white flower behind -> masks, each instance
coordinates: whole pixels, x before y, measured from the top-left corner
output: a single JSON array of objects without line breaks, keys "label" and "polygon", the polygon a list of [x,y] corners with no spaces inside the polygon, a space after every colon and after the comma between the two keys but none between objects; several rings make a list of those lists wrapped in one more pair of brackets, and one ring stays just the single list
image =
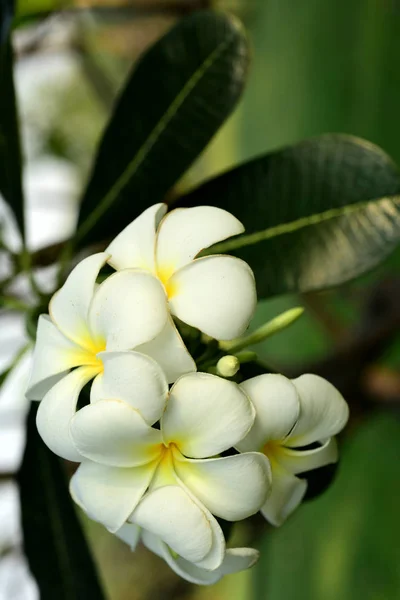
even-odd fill
[{"label": "white flower behind", "polygon": [[[53,297],[49,306],[50,315],[40,315],[31,376],[27,392],[27,398],[41,401],[38,412],[37,420],[39,432],[48,446],[56,453],[69,460],[80,460],[79,456],[69,442],[69,422],[74,413],[81,390],[93,377],[95,386],[101,378],[105,363],[112,361],[112,354],[127,352],[125,359],[129,363],[129,350],[134,349],[138,352],[155,357],[158,364],[152,362],[153,378],[165,395],[167,387],[163,370],[170,382],[183,373],[196,370],[196,366],[178,333],[167,310],[164,289],[158,280],[147,272],[131,269],[112,274],[100,285],[95,284],[98,274],[108,258],[107,253],[99,253],[86,258],[75,267],[60,290]],[[115,377],[126,377],[127,369],[123,368]],[[148,421],[153,423],[158,419],[158,415]]]},{"label": "white flower behind", "polygon": [[121,232],[106,250],[111,256],[108,261],[115,269],[139,268],[151,272],[162,282],[165,288],[171,313],[186,323],[219,340],[229,340],[239,336],[245,331],[254,312],[257,300],[253,273],[247,263],[233,256],[219,255],[196,258],[200,251],[219,241],[244,232],[244,227],[233,215],[219,208],[206,206],[176,209],[165,215],[167,208],[166,204],[157,204],[149,208]]},{"label": "white flower behind", "polygon": [[[80,410],[71,420],[71,439],[83,461],[71,481],[71,492],[75,500],[90,517],[106,526],[111,532],[116,532],[128,521],[146,530],[158,538],[182,558],[202,569],[214,570],[221,566],[225,553],[225,541],[221,528],[213,515],[232,521],[241,520],[257,512],[265,502],[270,489],[270,469],[268,460],[262,453],[252,452],[223,457],[218,455],[239,442],[251,428],[255,415],[251,402],[236,384],[209,374],[195,373],[182,376],[171,389],[160,423],[160,430],[150,427],[137,411],[138,395],[142,396],[145,390],[129,389],[121,379],[112,378],[106,364],[101,386],[95,386],[93,404]],[[149,388],[145,398],[155,404],[164,402]],[[103,400],[105,392],[110,399]]]},{"label": "white flower behind", "polygon": [[327,381],[317,375],[305,374],[292,381],[278,374],[266,374],[249,379],[241,384],[242,389],[246,392],[256,409],[256,418],[253,426],[249,433],[236,447],[242,452],[255,451],[263,452],[270,460],[272,472],[272,491],[261,511],[268,521],[275,525],[281,525],[300,503],[306,491],[307,482],[296,475],[337,461],[338,457],[336,442],[334,436],[343,429],[348,419],[349,410],[347,404],[337,389]]}]

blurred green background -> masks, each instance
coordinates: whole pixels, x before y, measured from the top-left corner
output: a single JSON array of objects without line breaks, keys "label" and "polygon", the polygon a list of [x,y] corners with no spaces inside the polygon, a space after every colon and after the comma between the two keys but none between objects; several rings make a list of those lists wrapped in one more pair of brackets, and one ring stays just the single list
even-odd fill
[{"label": "blurred green background", "polygon": [[[325,494],[304,504],[280,530],[267,530],[255,540],[262,551],[259,564],[250,572],[229,577],[208,590],[177,583],[157,559],[144,552],[133,555],[97,525],[85,523],[111,600],[156,598],[224,600],[400,600],[400,477],[400,336],[390,324],[400,312],[399,251],[374,272],[338,290],[304,296],[278,298],[261,304],[253,324],[254,328],[290,306],[305,305],[305,315],[287,331],[257,347],[260,357],[272,366],[290,374],[310,369],[328,374],[346,394],[354,416],[341,442],[341,461],[336,478]],[[249,83],[240,106],[181,185],[189,185],[255,155],[323,132],[344,132],[364,137],[381,146],[400,164],[400,2],[396,0],[264,0],[220,1],[216,5],[234,12],[244,22],[253,46],[253,61]],[[128,23],[121,18],[112,24],[105,19],[84,28],[85,59],[82,77],[71,82],[70,95],[80,102],[59,98],[63,118],[55,121],[47,137],[48,151],[72,161],[83,173],[107,114],[107,109],[133,58],[174,20],[152,14]],[[86,78],[105,84],[101,97],[86,89]],[[37,9],[37,5],[21,2],[21,13]],[[245,544],[250,532],[244,528],[236,535]]]}]

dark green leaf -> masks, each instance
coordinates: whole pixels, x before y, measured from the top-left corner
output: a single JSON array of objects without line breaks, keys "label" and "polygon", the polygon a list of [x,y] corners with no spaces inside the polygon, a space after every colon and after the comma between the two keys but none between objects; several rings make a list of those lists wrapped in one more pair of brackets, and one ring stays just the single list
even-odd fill
[{"label": "dark green leaf", "polygon": [[394,600],[399,598],[400,582],[400,557],[398,501],[400,494],[400,480],[396,477],[400,453],[400,424],[396,418],[376,416],[360,428],[342,450],[337,477],[328,491],[317,500],[306,503],[278,530],[268,531],[261,548],[260,562],[255,571],[255,599],[264,600]]},{"label": "dark green leaf", "polygon": [[205,147],[235,106],[243,88],[248,62],[248,48],[242,29],[236,20],[222,13],[202,11],[185,18],[147,52],[137,65],[120,97],[100,145],[90,180],[82,201],[77,236],[78,245],[107,238],[116,233],[149,206],[164,199],[165,195]]},{"label": "dark green leaf", "polygon": [[14,9],[13,4],[10,0],[0,0],[0,131],[0,193],[11,208],[16,218],[20,231],[24,235],[23,202],[23,197],[21,181],[21,156],[19,138],[18,121],[13,76],[13,56],[10,38],[10,32]]},{"label": "dark green leaf", "polygon": [[30,568],[39,586],[41,600],[86,600],[90,599],[101,600],[104,596],[99,583],[93,561],[74,509],[69,493],[62,462],[45,446],[36,430],[36,418],[37,406],[33,404],[28,418],[27,441],[22,465],[18,477],[20,489],[24,545]]},{"label": "dark green leaf", "polygon": [[246,260],[255,272],[260,298],[293,291],[309,291],[332,286],[351,279],[376,265],[394,249],[400,240],[400,175],[396,166],[382,150],[367,142],[350,136],[332,134],[311,139],[256,159],[212,180],[180,199],[175,206],[190,206],[204,204],[219,206],[233,212],[244,224],[247,232],[242,236],[216,245],[212,251],[232,253]]}]

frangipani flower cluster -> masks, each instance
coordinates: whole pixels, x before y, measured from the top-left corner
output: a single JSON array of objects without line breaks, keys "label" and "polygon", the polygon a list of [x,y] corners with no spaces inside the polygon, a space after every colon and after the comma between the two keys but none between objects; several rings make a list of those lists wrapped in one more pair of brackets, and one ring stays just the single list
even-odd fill
[{"label": "frangipani flower cluster", "polygon": [[[33,368],[27,396],[40,402],[37,417],[38,431],[51,450],[66,459],[80,463],[70,485],[72,497],[90,517],[101,523],[134,549],[139,539],[183,577],[197,584],[213,584],[224,575],[252,566],[259,553],[251,548],[228,548],[218,519],[236,522],[261,511],[272,524],[280,525],[303,498],[307,483],[296,475],[337,460],[337,451],[333,436],[344,427],[348,414],[347,405],[337,390],[322,378],[308,374],[291,381],[281,375],[263,375],[239,384],[206,372],[199,372],[176,326],[175,318],[218,340],[230,340],[244,334],[256,307],[255,281],[250,267],[238,258],[217,255],[197,258],[200,251],[219,241],[243,232],[241,222],[225,211],[211,207],[179,209],[167,214],[165,204],[153,205],[118,235],[105,251],[86,258],[75,267],[60,290],[52,297],[48,314],[39,318]],[[77,410],[82,390],[90,382],[90,403]],[[117,271],[97,284],[101,269],[107,263]]]}]

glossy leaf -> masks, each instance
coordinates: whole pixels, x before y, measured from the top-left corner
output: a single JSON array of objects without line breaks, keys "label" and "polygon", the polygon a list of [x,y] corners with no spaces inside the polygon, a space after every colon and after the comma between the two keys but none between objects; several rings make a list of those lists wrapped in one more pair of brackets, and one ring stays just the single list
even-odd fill
[{"label": "glossy leaf", "polygon": [[243,222],[246,228],[245,235],[214,246],[212,252],[228,252],[239,256],[248,262],[255,272],[260,298],[295,291],[305,292],[329,287],[351,279],[375,266],[396,247],[400,239],[400,173],[396,166],[382,150],[367,142],[350,136],[333,134],[314,138],[255,159],[206,183],[178,200],[174,206],[189,206],[203,204],[215,205],[229,210]]},{"label": "glossy leaf", "polygon": [[241,26],[231,17],[217,12],[201,11],[183,19],[145,54],[136,66],[120,96],[99,148],[89,183],[82,200],[76,241],[79,245],[107,238],[118,232],[147,207],[164,199],[165,195],[205,147],[235,106],[243,88],[248,62],[248,48]]},{"label": "glossy leaf", "polygon": [[268,531],[262,545],[260,562],[254,571],[255,581],[255,597],[259,600],[350,600],[397,599],[400,586],[400,559],[398,501],[400,494],[400,481],[396,476],[400,451],[400,424],[395,417],[375,416],[358,430],[342,449],[337,477],[329,490],[317,500],[306,503],[279,529]]},{"label": "glossy leaf", "polygon": [[12,209],[21,232],[24,235],[23,196],[21,178],[21,155],[19,137],[18,121],[13,76],[13,55],[10,38],[10,33],[14,10],[13,2],[9,0],[0,0],[0,131],[0,194]]},{"label": "glossy leaf", "polygon": [[29,414],[26,446],[22,465],[18,477],[20,489],[22,520],[25,551],[31,571],[39,587],[41,600],[86,600],[90,598],[102,600],[104,596],[99,583],[93,561],[76,514],[69,492],[62,463],[58,457],[51,453],[42,441],[36,429],[36,417],[37,405],[33,404]]}]

